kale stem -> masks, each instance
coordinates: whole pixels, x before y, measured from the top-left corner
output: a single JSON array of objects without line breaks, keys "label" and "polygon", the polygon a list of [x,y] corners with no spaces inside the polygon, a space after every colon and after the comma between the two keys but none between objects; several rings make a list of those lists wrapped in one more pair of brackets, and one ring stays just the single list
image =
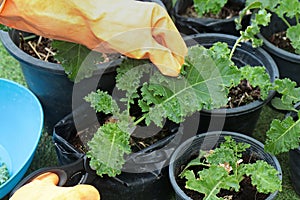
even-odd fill
[{"label": "kale stem", "polygon": [[236,41],[231,51],[229,56],[229,60],[231,60],[234,52],[236,49],[238,45],[241,41],[242,40],[242,36],[240,36]]},{"label": "kale stem", "polygon": [[134,125],[135,126],[136,126],[142,121],[145,119],[147,114],[144,114],[144,115],[133,123]]}]

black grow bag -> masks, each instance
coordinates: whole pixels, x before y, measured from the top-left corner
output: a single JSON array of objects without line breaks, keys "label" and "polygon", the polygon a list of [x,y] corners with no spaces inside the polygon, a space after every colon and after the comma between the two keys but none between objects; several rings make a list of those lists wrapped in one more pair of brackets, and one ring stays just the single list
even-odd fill
[{"label": "black grow bag", "polygon": [[[96,175],[95,172],[89,172],[89,181],[84,183],[93,185],[98,189],[103,200],[111,200],[120,199],[124,200],[141,199],[151,200],[158,199],[164,200],[171,199],[173,192],[168,177],[168,168],[166,166],[171,155],[180,141],[181,133],[180,129],[177,124],[166,122],[165,126],[167,127],[172,134],[171,135],[136,153],[130,155],[126,158],[126,162],[122,171],[121,175],[112,178],[105,176],[102,178]],[[80,158],[85,158],[85,154],[81,151],[75,148],[69,141],[70,139],[74,138],[77,133],[98,122],[95,112],[86,104],[77,109],[71,114],[67,116],[54,127],[53,140],[55,144],[59,162],[64,166],[69,164],[76,163]],[[79,177],[73,179],[68,183],[69,185],[76,184],[83,178],[79,175]]]},{"label": "black grow bag", "polygon": [[[175,24],[179,31],[180,32],[187,35],[199,33],[222,33],[234,35],[239,35],[239,30],[236,30],[236,25],[234,21],[238,16],[233,17],[228,19],[224,19],[202,18],[195,18],[184,16],[183,15],[189,7],[190,7],[194,4],[194,0],[177,0],[174,7],[172,14],[174,16]],[[239,7],[243,8],[246,0],[229,0],[228,3],[236,6],[234,7]],[[242,21],[242,30],[249,25],[251,15],[246,15]]]},{"label": "black grow bag", "polygon": [[[203,110],[200,113],[200,120],[199,124],[198,133],[202,133],[210,131],[220,131],[220,130],[237,132],[246,134],[248,135],[252,135],[260,114],[262,107],[272,99],[275,94],[275,91],[270,91],[268,97],[263,101],[258,100],[246,105],[234,108],[225,109]],[[255,66],[264,66],[266,70],[270,76],[270,81],[274,82],[275,79],[279,77],[279,73],[276,64],[270,55],[265,51],[261,48],[253,48],[251,43],[241,43],[239,47],[236,49],[232,59],[239,68],[246,65]],[[230,48],[233,46],[237,38],[236,36],[226,35],[227,34],[207,33],[198,34],[187,36],[184,38],[188,46],[199,44],[207,48],[211,47],[215,42],[223,42],[227,43]]]},{"label": "black grow bag", "polygon": [[[251,137],[239,133],[223,131],[215,131],[201,134],[193,137],[187,140],[179,146],[173,154],[170,161],[169,170],[169,177],[176,194],[176,200],[191,200],[181,189],[176,182],[176,178],[181,171],[183,166],[186,165],[191,158],[192,155],[197,155],[200,149],[205,151],[213,149],[217,147],[221,143],[225,141],[224,136],[230,136],[237,142],[246,143],[252,145],[245,151],[248,155],[252,154],[259,159],[263,160],[274,167],[278,172],[278,176],[282,181],[282,172],[280,164],[275,156],[270,155],[264,151],[264,147],[262,143]],[[278,192],[274,192],[268,196],[267,200],[271,200],[275,198]]]}]

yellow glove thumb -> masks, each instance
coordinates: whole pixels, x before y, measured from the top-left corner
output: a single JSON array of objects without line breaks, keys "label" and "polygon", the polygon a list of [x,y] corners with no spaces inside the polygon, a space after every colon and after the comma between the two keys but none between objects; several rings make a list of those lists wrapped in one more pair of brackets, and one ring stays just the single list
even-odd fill
[{"label": "yellow glove thumb", "polygon": [[31,182],[23,186],[14,193],[10,200],[100,200],[100,195],[96,188],[90,185],[77,185],[73,187],[60,187],[55,185],[59,182],[59,177],[54,173],[49,172],[41,175],[35,179]]}]

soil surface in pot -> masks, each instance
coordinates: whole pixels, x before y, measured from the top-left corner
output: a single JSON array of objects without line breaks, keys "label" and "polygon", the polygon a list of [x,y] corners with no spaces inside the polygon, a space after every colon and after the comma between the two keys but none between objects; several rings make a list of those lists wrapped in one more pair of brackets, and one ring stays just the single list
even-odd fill
[{"label": "soil surface in pot", "polygon": [[20,41],[19,48],[25,52],[26,53],[32,56],[32,57],[53,63],[58,63],[54,58],[55,53],[57,52],[56,49],[52,48],[51,44],[52,40],[51,39],[40,36],[32,35],[26,37],[25,38],[21,32],[20,34]]},{"label": "soil surface in pot", "polygon": [[231,88],[228,95],[228,99],[227,108],[233,108],[241,106],[248,104],[252,102],[260,99],[260,88],[251,86],[249,82],[245,79],[243,80],[242,80],[238,86]]},{"label": "soil surface in pot", "polygon": [[[146,126],[144,121],[141,121],[131,135],[130,139],[130,143],[132,152],[137,152],[152,145],[153,144],[175,133],[179,126],[179,125],[175,123],[170,121],[166,121],[164,127],[160,128],[153,124]],[[97,113],[98,123],[95,123],[95,125],[78,132],[75,137],[72,138],[69,142],[77,149],[84,153],[85,153],[89,150],[87,144],[93,137],[99,127],[100,126],[105,123],[113,123],[117,120],[111,118],[111,116],[101,113]],[[131,106],[130,112],[132,116],[134,116],[138,119],[141,114],[141,109],[137,106]]]},{"label": "soil surface in pot", "polygon": [[[227,3],[218,14],[207,13],[202,16],[205,18],[222,19],[228,19],[239,15],[239,13],[243,8],[240,4],[228,3]],[[196,18],[200,18],[195,10],[194,6],[193,5],[190,7],[188,7],[186,11],[182,16],[187,17]]]},{"label": "soil surface in pot", "polygon": [[[218,195],[216,196],[221,197],[224,199],[233,200],[263,200],[267,198],[270,194],[268,194],[258,193],[257,189],[253,186],[251,184],[251,178],[247,176],[240,183],[240,191],[238,192],[233,191],[225,190],[222,189]],[[176,181],[178,185],[184,193],[192,199],[195,200],[202,200],[204,197],[204,195],[194,191],[185,188],[185,184],[186,180],[185,178],[182,179],[178,177],[176,177]],[[243,163],[253,163],[257,161],[258,159],[255,155],[243,154]],[[194,170],[194,171],[196,175],[198,170],[199,171],[203,169],[203,167],[201,166],[196,166],[188,168]],[[194,155],[188,162],[193,159],[194,159],[199,155]],[[179,168],[181,169],[178,175],[185,167],[185,165],[184,165]]]},{"label": "soil surface in pot", "polygon": [[286,31],[282,31],[282,32],[275,33],[268,38],[269,42],[270,42],[274,45],[279,48],[295,54],[295,49],[292,47],[291,42],[286,36]]},{"label": "soil surface in pot", "polygon": [[[38,59],[53,63],[61,63],[55,59],[54,56],[57,52],[58,51],[54,48],[53,48],[51,44],[53,40],[49,38],[47,38],[40,36],[35,35],[31,35],[24,37],[22,33],[20,33],[20,41],[19,48],[25,52],[26,53]],[[103,58],[103,62],[100,62],[103,63],[108,62],[115,59],[120,58],[120,54],[116,53],[106,54],[102,53]],[[99,64],[101,64],[100,63],[96,63]]]}]

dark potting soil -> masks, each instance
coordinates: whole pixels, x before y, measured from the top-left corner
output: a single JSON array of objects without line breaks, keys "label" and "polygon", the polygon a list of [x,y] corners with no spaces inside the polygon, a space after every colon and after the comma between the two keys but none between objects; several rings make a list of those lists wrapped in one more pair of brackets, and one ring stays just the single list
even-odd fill
[{"label": "dark potting soil", "polygon": [[[225,199],[236,200],[263,200],[267,198],[270,194],[267,194],[259,193],[255,187],[251,185],[251,177],[246,176],[240,183],[240,188],[239,192],[221,189],[218,195],[217,196]],[[195,191],[191,190],[185,188],[185,184],[186,180],[185,178],[182,179],[177,176],[176,181],[178,185],[184,193],[192,199],[195,200],[201,200],[204,198],[204,194],[201,194]],[[243,163],[253,163],[257,161],[255,160],[258,160],[255,155],[250,155],[244,154],[242,158],[243,159]],[[192,170],[193,170],[196,175],[198,171],[205,169],[204,168],[203,166],[195,166],[193,167],[188,168]],[[184,165],[180,167],[180,173],[185,167],[185,165]],[[195,159],[198,155],[194,155],[188,162],[193,159]]]},{"label": "dark potting soil", "polygon": [[[240,11],[244,8],[239,5],[241,4],[227,3],[218,14],[207,13],[202,16],[205,18],[223,19],[228,19],[233,17],[234,16],[238,16]],[[194,18],[198,18],[198,15],[193,5],[192,6],[188,8],[184,14],[182,16]]]},{"label": "dark potting soil", "polygon": [[272,35],[268,38],[269,42],[270,42],[274,45],[279,48],[287,51],[291,53],[295,53],[295,49],[292,47],[291,42],[286,36],[286,31],[281,31],[283,32],[279,32]]},{"label": "dark potting soil", "polygon": [[[130,139],[130,143],[132,152],[137,152],[152,145],[153,144],[173,134],[175,129],[177,129],[178,125],[170,121],[166,121],[165,125],[162,129],[153,124],[146,126],[144,121],[139,123],[139,124],[131,135]],[[107,123],[113,123],[117,120],[111,118],[111,116],[104,115],[103,113],[97,113],[98,121],[100,123],[96,123],[92,126],[78,132],[75,137],[72,138],[69,142],[77,149],[84,153],[88,152],[88,147],[87,143],[92,139],[97,130],[102,124]],[[141,115],[141,109],[137,106],[132,106],[130,111],[131,115],[137,118]]]},{"label": "dark potting soil", "polygon": [[[24,37],[21,32],[20,35],[20,41],[19,48],[25,52],[26,53],[38,59],[53,63],[61,63],[55,59],[54,56],[57,52],[58,51],[54,48],[53,48],[51,44],[53,40],[49,38],[41,37],[43,36],[32,35]],[[102,54],[103,58],[103,62],[100,63],[110,62],[109,61],[117,59],[121,57],[122,56],[118,53],[104,54],[105,53]]]},{"label": "dark potting soil", "polygon": [[251,86],[249,82],[245,79],[243,80],[241,80],[240,84],[237,86],[230,89],[228,96],[228,100],[227,107],[229,108],[233,108],[241,106],[248,104],[252,102],[260,99],[260,88]]},{"label": "dark potting soil", "polygon": [[48,38],[43,37],[34,35],[32,35],[25,37],[20,32],[20,41],[19,48],[25,52],[26,53],[38,59],[53,63],[58,63],[54,58],[54,53],[55,55],[56,51],[51,45],[52,40]]}]

